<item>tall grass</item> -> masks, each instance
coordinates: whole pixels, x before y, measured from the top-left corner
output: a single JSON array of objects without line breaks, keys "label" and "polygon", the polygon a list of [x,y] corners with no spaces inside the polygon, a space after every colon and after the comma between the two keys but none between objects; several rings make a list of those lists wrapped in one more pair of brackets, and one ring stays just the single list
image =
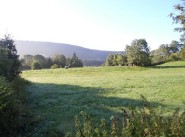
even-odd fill
[{"label": "tall grass", "polygon": [[82,111],[76,118],[75,121],[76,129],[75,133],[66,134],[66,136],[87,137],[184,137],[185,135],[185,110],[179,110],[177,109],[172,115],[168,116],[162,116],[162,111],[161,109],[155,110],[150,107],[149,104],[144,97],[142,97],[145,105],[141,108],[136,108],[124,109],[122,113],[112,116],[110,120],[109,121],[112,123],[108,124],[108,120],[103,119],[102,120],[98,122],[94,122],[88,114]]}]

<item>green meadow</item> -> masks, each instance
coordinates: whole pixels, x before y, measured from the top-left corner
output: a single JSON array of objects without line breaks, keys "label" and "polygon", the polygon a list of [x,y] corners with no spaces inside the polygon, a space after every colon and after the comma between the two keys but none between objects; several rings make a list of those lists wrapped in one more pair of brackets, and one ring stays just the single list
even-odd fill
[{"label": "green meadow", "polygon": [[142,94],[150,103],[152,108],[156,109],[161,108],[165,116],[171,114],[178,108],[183,108],[185,99],[185,62],[179,62],[172,62],[150,68],[138,67],[91,67],[62,69],[49,69],[25,71],[20,75],[24,78],[32,82],[27,88],[28,95],[27,102],[29,108],[37,118],[38,122],[33,130],[30,134],[30,136],[46,136],[47,132],[65,132],[74,130],[74,117],[83,111],[90,115],[95,121],[104,118],[109,120],[111,116],[122,112],[122,109],[133,107],[139,108],[143,106],[143,103],[141,99]]}]

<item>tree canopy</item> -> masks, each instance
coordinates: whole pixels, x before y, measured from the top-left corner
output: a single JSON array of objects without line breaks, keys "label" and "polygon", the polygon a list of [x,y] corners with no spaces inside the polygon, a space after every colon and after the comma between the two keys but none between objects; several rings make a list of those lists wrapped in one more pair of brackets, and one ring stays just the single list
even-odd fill
[{"label": "tree canopy", "polygon": [[18,57],[17,52],[13,39],[11,39],[10,35],[5,35],[4,38],[0,39],[0,75],[6,78],[7,80],[12,81],[15,77],[19,75],[20,72],[21,74],[20,66],[21,68],[21,63],[19,59],[19,55]]},{"label": "tree canopy", "polygon": [[150,60],[150,51],[148,45],[148,44],[145,39],[136,39],[132,41],[131,45],[127,45],[126,48],[126,53],[128,64],[140,66],[146,66],[150,65],[151,61]]},{"label": "tree canopy", "polygon": [[[180,40],[183,42],[185,42],[185,0],[181,0],[182,2],[182,4],[178,4],[174,6],[175,9],[178,13],[179,14],[171,13],[170,16],[173,20],[174,23],[179,24],[180,24],[181,27],[177,27],[173,30],[180,32],[181,34],[182,32]],[[184,60],[185,60],[185,43],[181,51],[180,52],[180,58]]]}]

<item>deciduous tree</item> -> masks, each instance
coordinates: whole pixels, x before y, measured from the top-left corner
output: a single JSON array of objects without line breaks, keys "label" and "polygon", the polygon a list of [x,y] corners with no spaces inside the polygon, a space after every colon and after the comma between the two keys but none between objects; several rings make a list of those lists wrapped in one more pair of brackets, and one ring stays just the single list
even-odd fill
[{"label": "deciduous tree", "polygon": [[145,39],[136,39],[134,40],[133,40],[130,46],[128,44],[126,47],[126,53],[128,64],[140,66],[147,66],[151,64],[150,55],[150,51],[148,45],[148,44]]}]

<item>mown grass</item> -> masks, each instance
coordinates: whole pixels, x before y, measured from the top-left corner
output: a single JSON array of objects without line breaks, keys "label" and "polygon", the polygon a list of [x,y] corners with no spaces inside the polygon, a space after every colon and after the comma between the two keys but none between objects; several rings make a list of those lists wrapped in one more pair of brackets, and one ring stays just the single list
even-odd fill
[{"label": "mown grass", "polygon": [[151,107],[156,108],[161,107],[166,115],[173,113],[175,109],[184,107],[183,101],[185,101],[185,62],[176,62],[176,65],[172,65],[166,64],[167,67],[163,67],[166,65],[159,66],[152,68],[130,67],[89,67],[79,68],[43,70],[25,71],[22,73],[22,77],[32,82],[32,84],[27,89],[29,94],[28,103],[33,112],[40,120],[40,124],[37,125],[29,135],[30,136],[44,136],[58,134],[62,136],[64,132],[70,131],[74,131],[74,117],[82,111],[87,112],[93,119],[98,120],[102,118],[109,119],[113,115],[122,111],[122,109],[134,106],[138,108],[142,106],[142,102],[140,96],[143,95],[151,102]]}]

